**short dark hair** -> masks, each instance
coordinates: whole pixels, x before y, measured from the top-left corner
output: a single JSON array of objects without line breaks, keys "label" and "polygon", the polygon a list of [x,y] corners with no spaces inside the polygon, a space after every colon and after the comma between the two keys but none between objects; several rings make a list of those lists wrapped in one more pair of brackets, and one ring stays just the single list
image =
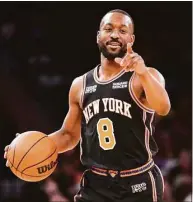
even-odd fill
[{"label": "short dark hair", "polygon": [[114,9],[112,10],[111,10],[104,15],[100,23],[100,28],[101,26],[101,24],[104,17],[106,15],[109,13],[120,13],[127,16],[131,19],[133,31],[134,34],[134,22],[132,18],[126,11],[119,9]]}]

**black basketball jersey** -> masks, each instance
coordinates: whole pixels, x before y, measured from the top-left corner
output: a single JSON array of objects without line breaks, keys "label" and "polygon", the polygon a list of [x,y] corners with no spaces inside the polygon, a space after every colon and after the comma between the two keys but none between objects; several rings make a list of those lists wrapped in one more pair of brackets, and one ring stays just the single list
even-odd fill
[{"label": "black basketball jersey", "polygon": [[81,161],[85,166],[90,167],[95,166],[101,168],[123,170],[130,169],[138,167],[148,162],[157,151],[158,149],[153,137],[154,127],[154,111],[146,107],[141,103],[139,101],[135,95],[132,88],[132,80],[135,73],[122,71],[111,80],[103,82],[99,81],[98,72],[99,67],[95,68],[84,75],[84,89],[82,97],[82,109],[83,111],[81,127]]}]

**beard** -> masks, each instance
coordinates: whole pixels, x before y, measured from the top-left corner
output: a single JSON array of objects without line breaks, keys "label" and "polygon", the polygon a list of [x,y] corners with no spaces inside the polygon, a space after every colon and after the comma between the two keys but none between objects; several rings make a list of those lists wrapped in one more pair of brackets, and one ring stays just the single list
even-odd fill
[{"label": "beard", "polygon": [[107,48],[108,47],[104,44],[100,43],[98,45],[100,53],[102,53],[104,57],[111,61],[113,61],[116,57],[123,58],[125,55],[127,51],[127,49],[126,45],[123,45],[119,51],[114,53],[109,51]]}]

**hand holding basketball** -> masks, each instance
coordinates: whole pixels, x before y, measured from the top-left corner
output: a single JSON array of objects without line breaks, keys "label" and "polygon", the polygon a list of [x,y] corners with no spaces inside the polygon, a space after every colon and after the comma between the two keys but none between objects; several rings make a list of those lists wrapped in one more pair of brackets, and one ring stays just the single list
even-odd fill
[{"label": "hand holding basketball", "polygon": [[12,172],[18,177],[23,180],[28,181],[34,182],[42,180],[48,177],[55,170],[57,163],[58,152],[55,144],[48,136],[40,132],[34,131],[28,131],[30,132],[25,132],[21,134],[14,139],[11,144],[5,147],[5,152],[4,157],[7,158],[6,166],[9,166]]},{"label": "hand holding basketball", "polygon": [[[9,145],[7,145],[6,147],[5,145],[4,152],[4,158],[7,159],[7,153],[8,149],[9,151]],[[9,167],[9,164],[8,159],[6,162],[6,166]],[[17,133],[16,132],[16,137],[21,134]]]}]

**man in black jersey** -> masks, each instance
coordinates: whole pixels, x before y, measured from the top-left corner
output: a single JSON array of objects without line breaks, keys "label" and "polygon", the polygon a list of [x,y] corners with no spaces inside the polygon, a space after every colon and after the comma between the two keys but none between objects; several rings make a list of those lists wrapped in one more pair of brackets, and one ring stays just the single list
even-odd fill
[{"label": "man in black jersey", "polygon": [[[81,138],[81,162],[89,168],[84,173],[81,182],[81,186],[80,190],[75,197],[75,202],[161,202],[164,188],[163,179],[160,170],[154,163],[152,156],[156,154],[157,150],[157,146],[152,135],[154,131],[154,114],[167,115],[170,109],[170,103],[168,95],[165,89],[165,84],[163,76],[155,69],[146,66],[142,57],[132,50],[132,46],[134,42],[134,26],[132,18],[125,11],[119,10],[112,10],[105,15],[101,20],[100,27],[97,37],[97,41],[101,55],[101,63],[96,67],[82,76],[75,79],[72,84],[69,94],[69,110],[61,129],[49,135],[57,145],[59,154],[75,147]],[[8,146],[5,147],[5,159],[7,154]]]}]

